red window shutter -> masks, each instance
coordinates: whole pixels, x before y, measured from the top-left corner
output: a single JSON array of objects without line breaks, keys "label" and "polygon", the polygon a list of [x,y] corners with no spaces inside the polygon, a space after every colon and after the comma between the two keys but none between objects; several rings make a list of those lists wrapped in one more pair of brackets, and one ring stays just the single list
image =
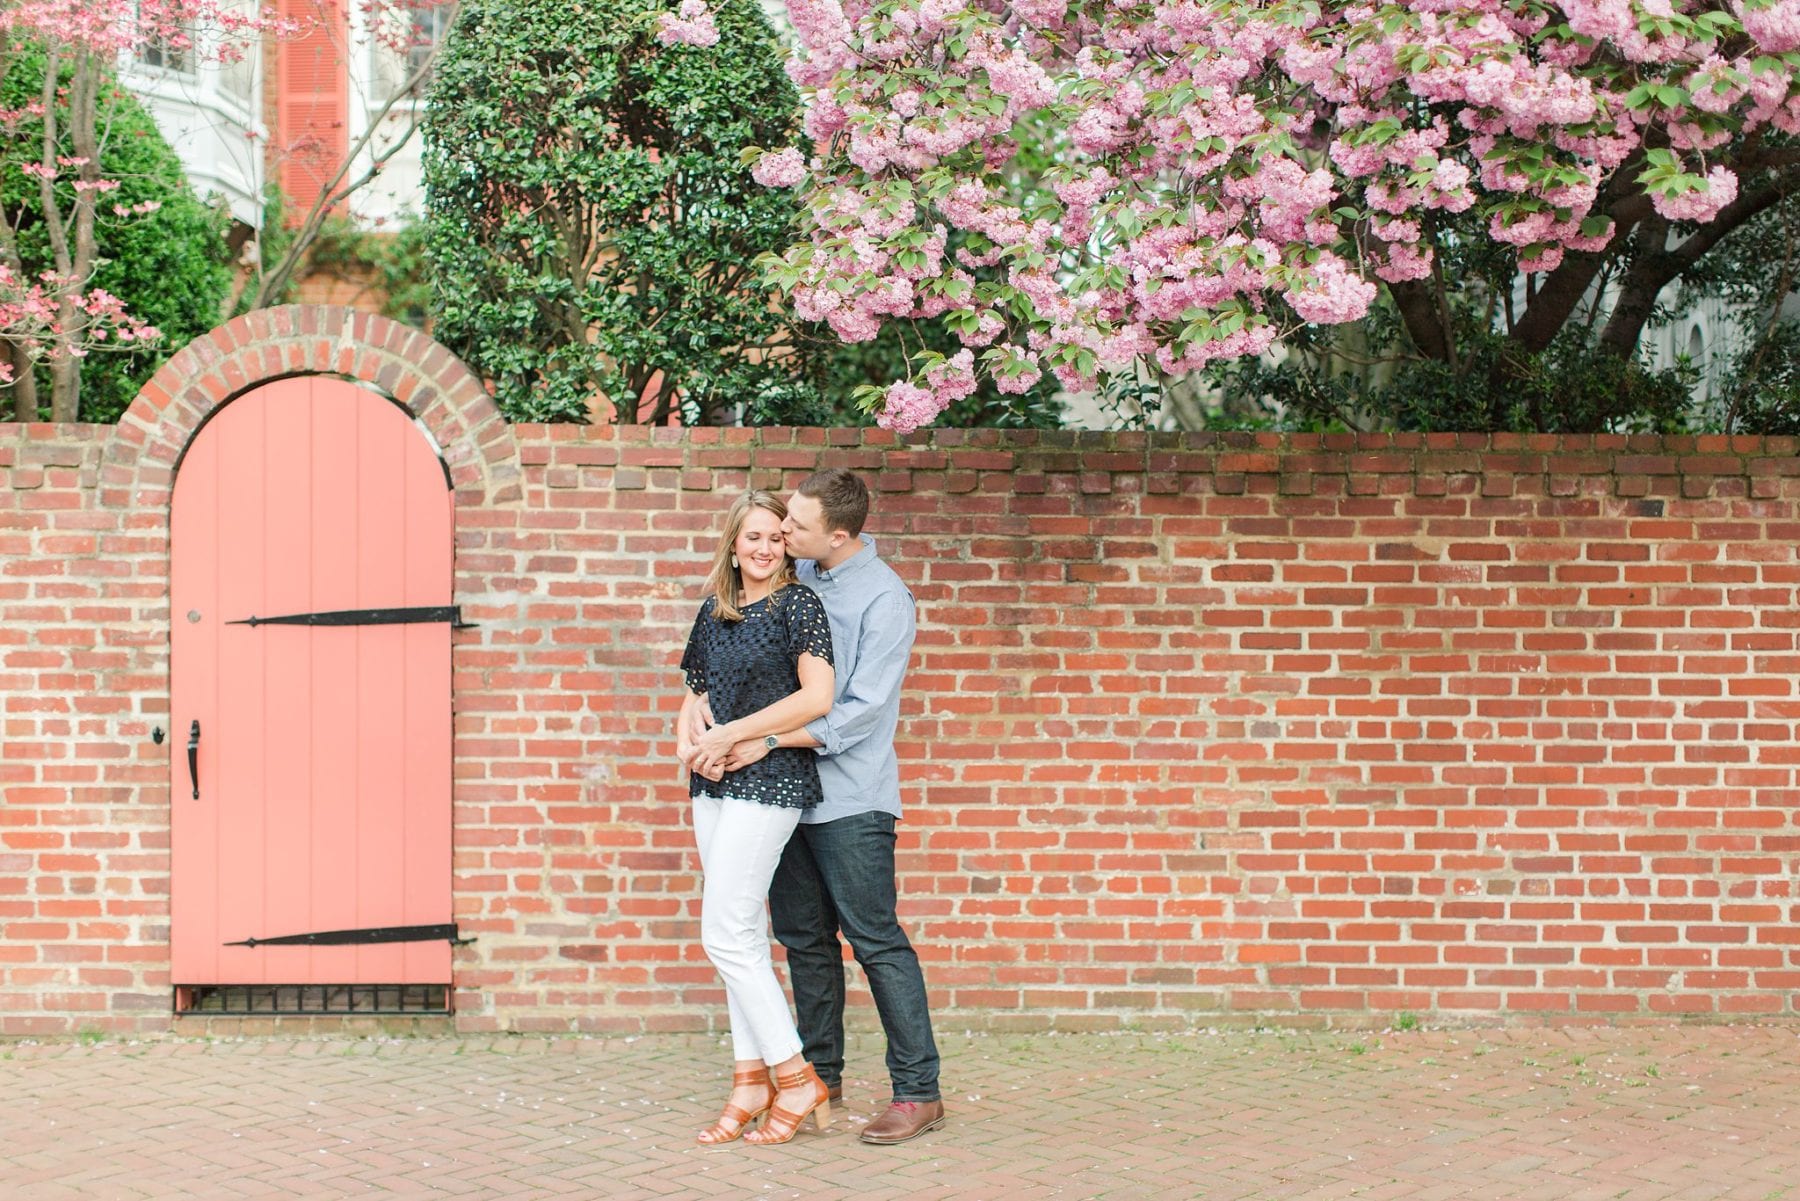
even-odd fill
[{"label": "red window shutter", "polygon": [[289,202],[288,221],[296,224],[316,201],[342,165],[348,153],[348,69],[343,48],[349,44],[347,10],[332,0],[279,0],[280,13],[311,26],[304,36],[281,43],[278,50],[277,129],[274,134],[281,157],[281,183]]}]

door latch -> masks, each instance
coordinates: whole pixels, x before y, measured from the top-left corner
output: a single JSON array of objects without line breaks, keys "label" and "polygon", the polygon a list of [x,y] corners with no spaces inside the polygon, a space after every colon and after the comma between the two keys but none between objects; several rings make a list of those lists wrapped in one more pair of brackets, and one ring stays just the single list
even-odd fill
[{"label": "door latch", "polygon": [[189,740],[187,744],[187,753],[193,799],[199,799],[200,795],[198,779],[198,753],[201,730],[199,719],[194,719],[191,724]]}]

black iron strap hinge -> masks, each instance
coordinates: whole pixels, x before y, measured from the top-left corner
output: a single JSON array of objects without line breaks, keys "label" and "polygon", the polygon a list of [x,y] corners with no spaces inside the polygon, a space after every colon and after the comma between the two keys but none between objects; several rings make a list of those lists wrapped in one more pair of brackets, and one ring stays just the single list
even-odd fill
[{"label": "black iron strap hinge", "polygon": [[224,945],[249,947],[306,945],[313,946],[358,945],[403,942],[421,942],[445,939],[455,946],[467,945],[475,939],[460,937],[456,923],[445,924],[355,929],[318,932],[263,938],[249,938]]},{"label": "black iron strap hinge", "polygon": [[352,626],[432,623],[449,621],[454,629],[474,628],[474,624],[462,621],[459,605],[404,608],[376,608],[308,613],[269,617],[253,616],[226,623],[254,626],[273,624],[309,626]]}]

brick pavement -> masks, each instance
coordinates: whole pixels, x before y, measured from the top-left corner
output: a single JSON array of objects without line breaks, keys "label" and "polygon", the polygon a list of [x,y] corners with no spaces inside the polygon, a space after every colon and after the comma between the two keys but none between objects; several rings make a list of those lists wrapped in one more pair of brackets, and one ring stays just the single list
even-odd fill
[{"label": "brick pavement", "polygon": [[1769,1199],[1800,1196],[1800,1029],[1789,1027],[1633,1027],[1349,1033],[1224,1031],[1181,1035],[945,1036],[945,1077],[951,1124],[900,1148],[864,1147],[852,1133],[880,1111],[880,1037],[854,1039],[848,1110],[825,1136],[806,1133],[784,1148],[699,1149],[690,1141],[724,1095],[728,1054],[714,1038],[252,1038],[0,1045],[0,1082],[10,1100],[0,1128],[3,1201],[288,1197],[1033,1199],[1038,1198],[1312,1198]]}]

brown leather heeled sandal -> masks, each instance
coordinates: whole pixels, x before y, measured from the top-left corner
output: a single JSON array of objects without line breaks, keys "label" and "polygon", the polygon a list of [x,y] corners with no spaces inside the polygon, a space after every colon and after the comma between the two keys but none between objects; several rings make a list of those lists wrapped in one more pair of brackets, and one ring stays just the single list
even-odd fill
[{"label": "brown leather heeled sandal", "polygon": [[750,1134],[745,1140],[747,1144],[761,1146],[782,1144],[792,1139],[807,1116],[813,1116],[817,1130],[824,1131],[831,1119],[829,1090],[817,1075],[813,1065],[805,1063],[802,1069],[791,1074],[774,1076],[777,1091],[794,1090],[810,1084],[813,1099],[803,1111],[795,1113],[774,1103],[761,1129]]},{"label": "brown leather heeled sandal", "polygon": [[[770,1084],[767,1070],[749,1070],[734,1073],[732,1080],[733,1089],[761,1084],[768,1091],[766,1101],[752,1113],[728,1101],[720,1118],[710,1127],[697,1135],[697,1143],[708,1146],[724,1145],[739,1138],[756,1119],[769,1112],[775,1098],[775,1090]],[[727,1122],[736,1123],[728,1127]]]}]

